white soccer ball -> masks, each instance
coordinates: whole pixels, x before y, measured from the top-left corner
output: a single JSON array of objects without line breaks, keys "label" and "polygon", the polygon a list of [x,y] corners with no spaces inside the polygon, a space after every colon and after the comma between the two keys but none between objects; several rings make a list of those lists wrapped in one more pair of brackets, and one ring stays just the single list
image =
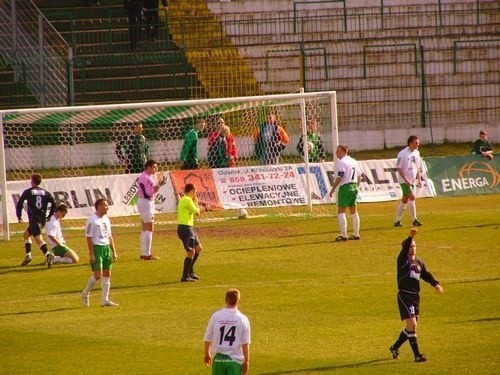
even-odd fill
[{"label": "white soccer ball", "polygon": [[314,143],[312,142],[307,142],[308,151],[312,151],[314,148]]},{"label": "white soccer ball", "polygon": [[247,218],[248,214],[247,210],[243,208],[240,208],[238,211],[238,217],[239,219],[243,219]]}]

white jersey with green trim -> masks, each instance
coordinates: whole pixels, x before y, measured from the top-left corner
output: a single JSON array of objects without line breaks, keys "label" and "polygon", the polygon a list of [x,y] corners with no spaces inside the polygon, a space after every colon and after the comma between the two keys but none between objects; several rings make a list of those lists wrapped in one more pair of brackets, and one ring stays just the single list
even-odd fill
[{"label": "white jersey with green trim", "polygon": [[52,215],[49,221],[46,225],[46,228],[47,242],[51,248],[53,248],[58,245],[48,236],[51,236],[57,239],[57,240],[60,244],[64,244],[65,242],[62,232],[60,221],[60,220],[55,217],[55,215]]},{"label": "white jersey with green trim", "polygon": [[111,224],[109,219],[107,215],[100,217],[94,213],[88,219],[86,225],[86,236],[87,238],[91,237],[94,245],[110,245],[111,229]]},{"label": "white jersey with green trim", "polygon": [[360,168],[356,160],[346,154],[345,156],[338,160],[337,167],[337,176],[341,178],[340,186],[347,184],[354,183],[358,183],[358,177],[361,172]]},{"label": "white jersey with green trim", "polygon": [[[398,153],[396,167],[401,170],[410,183],[414,182],[418,173],[422,168],[422,160],[419,153],[418,149],[412,150],[408,147],[407,147]],[[397,174],[398,183],[402,184],[406,182],[403,177],[398,172]]]},{"label": "white jersey with green trim", "polygon": [[211,352],[212,356],[219,353],[229,356],[234,361],[240,364],[244,363],[244,358],[242,349],[242,345],[246,344],[250,344],[250,324],[248,318],[236,308],[222,308],[211,316],[205,332],[204,341],[211,342]]}]

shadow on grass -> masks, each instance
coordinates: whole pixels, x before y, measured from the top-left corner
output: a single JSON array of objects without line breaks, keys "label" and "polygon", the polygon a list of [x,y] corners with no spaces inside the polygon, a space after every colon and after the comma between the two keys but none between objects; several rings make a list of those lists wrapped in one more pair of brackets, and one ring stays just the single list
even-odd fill
[{"label": "shadow on grass", "polygon": [[500,279],[500,277],[496,277],[498,278],[492,278],[476,279],[472,280],[456,281],[449,282],[448,284],[466,284],[471,283],[486,282],[490,282],[499,281]]},{"label": "shadow on grass", "polygon": [[228,250],[214,251],[213,252],[221,253],[230,252],[238,252],[258,250],[265,250],[276,249],[291,248],[296,246],[313,245],[318,245],[333,244],[336,242],[332,239],[328,240],[302,243],[289,243],[280,245],[262,246],[258,247],[242,248],[237,248]]},{"label": "shadow on grass", "polygon": [[458,321],[454,321],[447,323],[449,324],[453,324],[470,323],[474,323],[491,322],[500,321],[500,317],[492,317],[490,318],[483,318],[468,320]]},{"label": "shadow on grass", "polygon": [[63,311],[78,310],[82,308],[83,307],[73,307],[69,308],[61,308],[45,310],[25,311],[12,312],[6,313],[0,313],[0,316],[9,316],[26,315],[44,313],[50,313]]},{"label": "shadow on grass", "polygon": [[326,372],[346,368],[356,368],[360,367],[377,365],[379,364],[386,363],[389,361],[394,362],[390,359],[385,358],[383,359],[379,359],[368,361],[346,364],[320,367],[303,369],[289,370],[274,372],[261,373],[264,375],[275,375],[300,374],[306,372]]},{"label": "shadow on grass", "polygon": [[[164,286],[168,285],[181,284],[180,281],[166,281],[164,282],[152,283],[148,284],[134,285],[122,285],[124,286],[116,285],[112,285],[112,290],[125,290],[138,289],[150,287],[157,287]],[[58,292],[50,293],[50,295],[72,295],[76,294],[81,295],[82,289],[77,290],[63,291]],[[100,281],[98,281],[96,285],[92,290],[97,291],[101,290],[100,285]]]},{"label": "shadow on grass", "polygon": [[[31,264],[27,266],[14,265],[12,266],[0,266],[0,275],[4,274],[15,273],[13,272],[31,273],[49,270],[48,269],[44,262],[37,264]],[[63,265],[61,264],[53,265],[51,268],[56,269],[60,267],[68,268],[79,267],[89,267],[88,263],[80,263],[76,264],[67,264]]]}]

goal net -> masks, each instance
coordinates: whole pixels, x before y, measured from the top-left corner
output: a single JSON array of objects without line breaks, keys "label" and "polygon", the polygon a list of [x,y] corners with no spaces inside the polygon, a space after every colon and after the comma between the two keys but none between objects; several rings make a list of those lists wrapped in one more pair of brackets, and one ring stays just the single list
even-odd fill
[{"label": "goal net", "polygon": [[[0,124],[3,147],[0,152],[2,181],[2,225],[4,237],[8,237],[9,227],[17,232],[25,229],[17,224],[15,207],[21,193],[30,186],[30,176],[38,172],[44,177],[41,187],[51,192],[58,204],[66,204],[69,208],[64,227],[80,227],[93,210],[94,201],[101,197],[108,199],[113,223],[136,225],[140,223],[136,206],[137,178],[146,159],[155,159],[166,180],[156,197],[156,223],[175,221],[176,201],[186,183],[193,182],[198,187],[199,200],[211,209],[202,218],[211,219],[235,218],[243,208],[252,216],[275,214],[325,214],[333,211],[328,197],[333,171],[333,151],[337,145],[336,92],[317,92],[232,98],[72,107],[11,110],[0,111]],[[195,152],[183,150],[187,138],[192,138],[196,128],[198,140]]]}]

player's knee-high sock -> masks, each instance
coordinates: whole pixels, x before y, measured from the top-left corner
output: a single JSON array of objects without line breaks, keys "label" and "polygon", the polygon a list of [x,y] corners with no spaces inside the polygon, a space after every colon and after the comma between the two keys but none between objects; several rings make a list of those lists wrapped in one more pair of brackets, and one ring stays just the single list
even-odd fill
[{"label": "player's knee-high sock", "polygon": [[197,260],[199,256],[199,253],[195,253],[195,254],[192,260],[189,272],[189,274],[193,273],[194,269],[194,265]]},{"label": "player's knee-high sock", "polygon": [[416,212],[416,207],[415,202],[414,200],[410,200],[408,201],[408,205],[409,211],[413,222],[414,221],[417,219]]},{"label": "player's knee-high sock", "polygon": [[347,227],[346,214],[344,213],[339,213],[338,216],[338,220],[339,228],[341,236],[346,237],[347,237]]},{"label": "player's knee-high sock", "polygon": [[48,252],[48,248],[46,243],[42,243],[44,244],[40,245],[40,250],[44,253],[42,254],[46,254]]},{"label": "player's knee-high sock", "polygon": [[150,231],[145,231],[144,234],[144,250],[143,255],[149,256],[150,254],[151,256],[152,237],[153,233]]},{"label": "player's knee-high sock", "polygon": [[87,282],[87,284],[83,291],[84,294],[88,294],[92,288],[93,288],[97,281],[94,277],[93,275],[91,276],[90,276]]},{"label": "player's knee-high sock", "polygon": [[400,221],[403,215],[404,211],[406,208],[406,204],[405,204],[402,202],[400,202],[398,207],[397,210],[395,221]]},{"label": "player's knee-high sock", "polygon": [[353,227],[353,232],[354,236],[358,236],[359,238],[360,222],[360,218],[358,212],[355,213],[351,215]]},{"label": "player's knee-high sock", "polygon": [[54,258],[53,263],[69,264],[73,263],[73,259],[68,257],[60,257],[58,256]]},{"label": "player's knee-high sock", "polygon": [[32,241],[31,238],[27,238],[29,239],[26,239],[24,244],[25,248],[25,252],[26,254],[30,254],[31,252]]},{"label": "player's knee-high sock", "polygon": [[192,264],[193,259],[188,257],[185,257],[184,262],[184,264],[182,278],[184,278],[184,279],[188,277]]},{"label": "player's knee-high sock", "polygon": [[110,277],[103,277],[101,280],[101,282],[102,294],[101,301],[103,304],[109,300],[110,282]]},{"label": "player's knee-high sock", "polygon": [[141,255],[146,255],[145,252],[145,247],[144,242],[145,244],[144,237],[144,233],[146,232],[142,231],[141,230],[140,237],[140,245]]},{"label": "player's knee-high sock", "polygon": [[412,331],[408,331],[408,340],[409,342],[415,357],[419,356],[420,354],[419,348],[417,340],[417,336],[416,332]]},{"label": "player's knee-high sock", "polygon": [[397,350],[400,346],[404,344],[408,338],[408,335],[405,329],[403,329],[400,334],[397,340],[396,341],[392,346],[393,348]]}]

